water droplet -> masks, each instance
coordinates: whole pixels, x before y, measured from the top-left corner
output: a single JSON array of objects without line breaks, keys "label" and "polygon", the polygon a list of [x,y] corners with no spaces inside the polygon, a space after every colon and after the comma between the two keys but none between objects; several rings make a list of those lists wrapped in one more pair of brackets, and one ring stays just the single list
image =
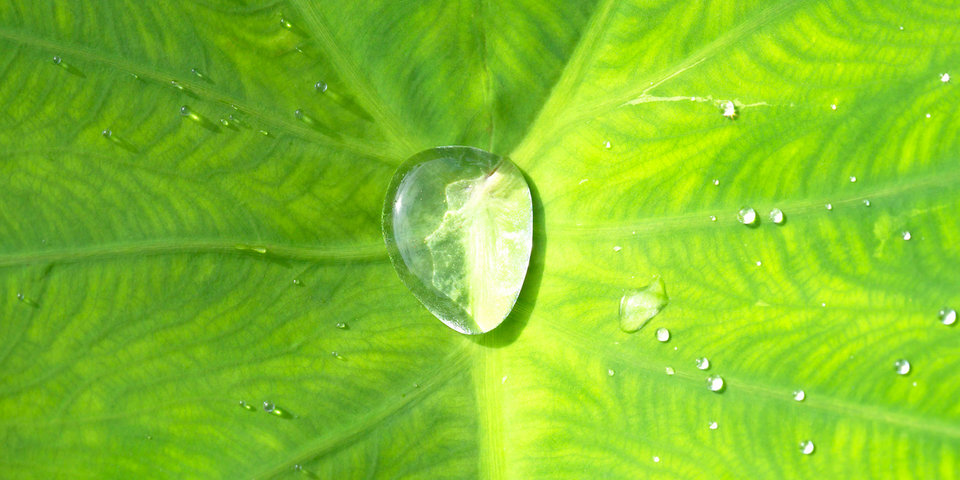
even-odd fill
[{"label": "water droplet", "polygon": [[296,464],[293,466],[293,470],[296,472],[298,472],[302,471],[302,467],[300,464]]},{"label": "water droplet", "polygon": [[666,374],[671,376],[675,374],[675,370],[672,367],[668,366],[666,367],[665,368],[665,372]]},{"label": "water droplet", "polygon": [[719,186],[720,182],[719,179],[713,179],[713,185],[715,186]]},{"label": "water droplet", "polygon": [[911,240],[912,236],[912,234],[908,231],[903,231],[901,235],[903,240],[907,241]]},{"label": "water droplet", "polygon": [[670,333],[668,329],[662,327],[657,329],[656,333],[656,337],[658,341],[663,342],[667,342],[670,338]]},{"label": "water droplet", "polygon": [[835,104],[831,104],[831,110],[837,110],[837,105]]},{"label": "water droplet", "polygon": [[737,217],[740,222],[745,225],[754,225],[757,220],[757,216],[756,211],[752,208],[748,207],[744,207],[739,210]]},{"label": "water droplet", "polygon": [[610,149],[612,146],[610,141],[606,141],[603,143],[603,147],[606,149]]},{"label": "water droplet", "polygon": [[642,289],[629,291],[621,298],[619,310],[620,322],[620,328],[626,332],[635,332],[644,326],[648,321],[659,313],[668,303],[669,299],[665,290],[665,285],[661,277],[656,277],[651,283]]},{"label": "water droplet", "polygon": [[779,208],[775,208],[770,211],[769,216],[770,220],[775,224],[780,225],[784,223],[785,217],[783,212]]},{"label": "water droplet", "polygon": [[268,137],[272,135],[267,131],[262,129],[257,132],[264,136],[266,136]]},{"label": "water droplet", "polygon": [[942,73],[941,75],[940,73],[940,78],[941,82],[945,83],[949,82],[951,77],[950,77],[949,73]]},{"label": "water droplet", "polygon": [[293,29],[293,26],[291,22],[290,22],[286,19],[282,17],[280,19],[280,23],[282,27],[286,29],[291,30]]},{"label": "water droplet", "polygon": [[255,407],[241,400],[239,403],[239,406],[244,409],[248,411],[255,411]]},{"label": "water droplet", "polygon": [[851,176],[850,175],[849,180],[851,183],[855,183],[857,181],[857,177],[855,176]]},{"label": "water droplet", "polygon": [[659,456],[653,456],[653,458],[652,458],[654,463],[659,463],[661,460]]},{"label": "water droplet", "polygon": [[899,26],[899,30],[902,31],[904,30],[904,28],[901,24],[901,26]]},{"label": "water droplet", "polygon": [[55,56],[52,58],[52,62],[56,65],[61,65],[62,61],[62,58],[59,56]]},{"label": "water droplet", "polygon": [[710,362],[708,358],[706,357],[701,357],[696,359],[696,365],[698,369],[702,370],[706,370],[710,368]]},{"label": "water droplet", "polygon": [[731,101],[726,101],[721,104],[722,110],[722,114],[723,116],[732,120],[738,116],[738,110],[735,104]]},{"label": "water droplet", "polygon": [[331,357],[332,356],[338,360],[344,361],[347,359],[342,355],[340,354],[336,351],[332,351],[331,353]]},{"label": "water droplet", "polygon": [[622,247],[620,246],[614,246],[613,249],[614,252],[618,252],[621,251]]},{"label": "water droplet", "polygon": [[219,121],[219,123],[225,127],[231,127],[231,124],[228,119],[224,118],[220,118]]},{"label": "water droplet", "polygon": [[106,138],[110,138],[112,134],[112,131],[109,129],[104,129],[103,131],[102,129],[101,135]]},{"label": "water droplet", "polygon": [[830,203],[827,203],[825,206],[825,207],[828,211],[832,211],[833,207],[834,206]]},{"label": "water droplet", "polygon": [[264,401],[263,404],[263,408],[266,412],[271,413],[275,410],[275,406],[274,403],[268,401]]},{"label": "water droplet", "polygon": [[298,279],[293,279],[293,284],[297,286],[302,286],[302,281]]},{"label": "water droplet", "polygon": [[793,399],[798,402],[802,402],[805,398],[805,392],[802,390],[797,390],[793,392]]},{"label": "water droplet", "polygon": [[608,376],[612,376],[611,377],[615,375],[615,371],[612,369],[608,369],[607,372]]},{"label": "water droplet", "polygon": [[345,330],[349,328],[348,324],[344,322],[337,322],[335,326],[339,329]]},{"label": "water droplet", "polygon": [[314,87],[316,92],[320,93],[324,93],[327,91],[328,87],[327,83],[323,81],[319,81],[315,83]]},{"label": "water droplet", "polygon": [[931,115],[930,113],[926,113],[925,116],[925,118],[929,119],[930,117],[931,119]]},{"label": "water droplet", "polygon": [[715,222],[717,219],[717,217],[713,215],[710,215],[709,217],[711,221]]},{"label": "water droplet", "polygon": [[185,87],[175,80],[170,80],[170,85],[174,88],[181,91],[185,91]]},{"label": "water droplet", "polygon": [[718,375],[712,375],[707,377],[706,381],[709,389],[714,392],[721,392],[725,386],[724,381],[722,377]]},{"label": "water droplet", "polygon": [[905,359],[898,359],[894,364],[896,372],[900,375],[907,375],[911,370],[911,366],[909,362]]},{"label": "water droplet", "polygon": [[756,266],[762,266],[762,261],[757,261],[755,262]]},{"label": "water droplet", "polygon": [[191,68],[191,73],[195,75],[198,78],[205,80],[207,79],[206,75],[205,75],[200,71],[196,68]]},{"label": "water droplet", "polygon": [[814,443],[810,440],[804,440],[799,443],[799,447],[801,452],[805,455],[809,455],[813,453],[815,449]]},{"label": "water droplet", "polygon": [[718,423],[715,421],[713,421],[709,423],[708,428],[711,430],[717,430],[718,428]]},{"label": "water droplet", "polygon": [[383,211],[383,235],[392,264],[403,282],[428,310],[449,327],[466,334],[485,333],[500,325],[513,308],[525,279],[533,244],[533,211],[530,190],[522,173],[510,160],[471,147],[439,147],[416,154],[398,168],[389,186]]},{"label": "water droplet", "polygon": [[869,199],[865,199],[864,198],[863,203],[865,207],[869,207],[871,206],[871,202]]},{"label": "water droplet", "polygon": [[957,314],[955,310],[951,308],[945,307],[938,312],[938,316],[942,324],[949,326],[954,324],[957,318]]}]

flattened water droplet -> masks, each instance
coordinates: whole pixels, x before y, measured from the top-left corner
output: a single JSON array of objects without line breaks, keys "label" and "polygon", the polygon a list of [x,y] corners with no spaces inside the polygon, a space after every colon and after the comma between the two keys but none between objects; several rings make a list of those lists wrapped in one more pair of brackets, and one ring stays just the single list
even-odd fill
[{"label": "flattened water droplet", "polygon": [[737,215],[738,221],[743,224],[749,226],[754,225],[757,220],[757,216],[756,212],[753,208],[749,207],[744,207],[739,210]]},{"label": "flattened water droplet", "polygon": [[781,225],[784,223],[785,219],[784,213],[778,208],[775,208],[770,211],[769,218],[774,224]]},{"label": "flattened water droplet", "polygon": [[345,330],[349,328],[348,324],[344,322],[338,322],[335,324],[336,328]]},{"label": "flattened water droplet", "polygon": [[718,375],[712,375],[707,377],[706,381],[709,389],[714,392],[722,392],[725,386],[724,381],[722,377]]},{"label": "flattened water droplet", "polygon": [[619,312],[621,329],[626,332],[635,332],[644,326],[648,321],[659,313],[668,303],[669,299],[665,290],[665,285],[661,277],[656,277],[653,282],[641,289],[629,291],[621,298]]},{"label": "flattened water droplet", "polygon": [[957,318],[957,314],[955,310],[951,308],[945,307],[938,312],[938,316],[942,324],[949,326],[955,324]]},{"label": "flattened water droplet", "polygon": [[710,362],[708,358],[706,357],[701,357],[696,359],[696,365],[698,369],[702,370],[706,370],[710,368]]},{"label": "flattened water droplet", "polygon": [[450,327],[464,334],[484,334],[500,325],[513,308],[521,290],[528,269],[533,240],[533,215],[531,194],[523,173],[510,161],[474,147],[437,147],[417,154],[399,166],[388,188],[383,213],[383,234],[392,263],[402,281],[429,311]]},{"label": "flattened water droplet", "polygon": [[814,443],[810,440],[804,440],[799,443],[799,448],[801,452],[805,455],[809,455],[813,453],[815,449]]},{"label": "flattened water droplet", "polygon": [[670,338],[670,333],[668,329],[662,327],[657,329],[656,333],[656,337],[658,341],[663,342],[667,342]]},{"label": "flattened water droplet", "polygon": [[666,374],[671,376],[675,374],[675,370],[672,367],[668,366],[666,367],[665,368],[665,372]]},{"label": "flattened water droplet", "polygon": [[904,359],[898,359],[894,364],[896,372],[900,375],[907,375],[911,370],[911,366],[908,360]]},{"label": "flattened water droplet", "polygon": [[802,390],[797,390],[793,392],[793,399],[798,402],[802,402],[805,398],[805,392],[801,389]]}]

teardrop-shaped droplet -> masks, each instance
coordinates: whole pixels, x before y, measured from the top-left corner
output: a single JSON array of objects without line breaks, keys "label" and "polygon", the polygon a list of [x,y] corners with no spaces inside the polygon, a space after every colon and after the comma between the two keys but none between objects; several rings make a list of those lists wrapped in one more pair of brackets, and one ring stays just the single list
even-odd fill
[{"label": "teardrop-shaped droplet", "polygon": [[801,452],[805,455],[809,455],[813,453],[815,449],[814,443],[810,440],[805,440],[799,443],[799,447]]},{"label": "teardrop-shaped droplet", "polygon": [[634,332],[643,327],[649,320],[655,316],[667,305],[668,301],[663,280],[658,276],[652,283],[641,289],[626,292],[621,299],[619,312],[620,318],[620,328],[626,332]]},{"label": "teardrop-shaped droplet", "polygon": [[712,375],[706,378],[707,385],[710,390],[714,392],[722,392],[725,386],[724,381],[722,377],[718,375]]},{"label": "teardrop-shaped droplet", "polygon": [[793,392],[793,399],[798,402],[802,402],[805,398],[805,394],[804,390],[800,389],[802,390],[797,390]]},{"label": "teardrop-shaped droplet", "polygon": [[388,188],[383,213],[383,234],[392,263],[402,281],[431,313],[450,327],[464,334],[484,334],[500,325],[513,308],[524,282],[529,263],[533,239],[533,214],[530,190],[521,171],[509,160],[475,148],[454,146],[436,148],[414,155],[399,167]]},{"label": "teardrop-shaped droplet", "polygon": [[945,325],[949,326],[953,325],[956,321],[957,317],[957,312],[951,308],[945,307],[939,311],[938,316],[941,322]]}]

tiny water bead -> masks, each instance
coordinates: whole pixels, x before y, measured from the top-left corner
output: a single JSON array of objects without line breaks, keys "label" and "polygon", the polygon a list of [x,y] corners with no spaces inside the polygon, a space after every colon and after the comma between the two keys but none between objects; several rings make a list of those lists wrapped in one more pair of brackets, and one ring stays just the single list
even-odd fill
[{"label": "tiny water bead", "polygon": [[710,368],[710,362],[708,358],[706,357],[701,357],[696,359],[696,365],[698,369],[702,370],[706,370]]},{"label": "tiny water bead", "polygon": [[496,328],[513,310],[526,276],[533,244],[533,209],[531,193],[523,173],[509,160],[476,148],[457,146],[433,148],[414,155],[398,168],[389,185],[384,204],[382,220],[383,235],[391,261],[401,280],[430,312],[449,327],[464,334],[481,334]]},{"label": "tiny water bead", "polygon": [[907,231],[905,231],[901,233],[901,236],[903,240],[908,241],[912,239],[912,235],[911,232]]},{"label": "tiny water bead", "polygon": [[344,322],[338,322],[335,324],[336,328],[340,329],[345,330],[349,328],[348,324]]},{"label": "tiny water bead", "polygon": [[707,377],[706,382],[708,387],[710,391],[715,392],[720,392],[724,389],[725,385],[722,377],[718,375],[712,375]]},{"label": "tiny water bead", "polygon": [[672,367],[668,366],[666,367],[665,368],[665,373],[670,376],[674,375],[675,374],[675,370]]},{"label": "tiny water bead", "polygon": [[654,463],[659,463],[661,460],[659,456],[653,456],[652,459]]},{"label": "tiny water bead", "polygon": [[606,141],[603,143],[603,147],[606,149],[610,149],[612,146],[610,141]]},{"label": "tiny water bead", "polygon": [[715,222],[717,219],[717,217],[713,215],[710,215],[709,217],[711,221]]},{"label": "tiny water bead", "polygon": [[661,342],[665,342],[669,341],[670,337],[670,333],[668,329],[662,327],[657,329],[656,334],[657,340]]},{"label": "tiny water bead", "polygon": [[331,356],[338,360],[345,361],[346,359],[345,357],[336,351],[332,351],[331,354]]},{"label": "tiny water bead", "polygon": [[327,91],[328,87],[327,83],[323,81],[319,81],[314,84],[314,88],[317,93],[324,93]]},{"label": "tiny water bead", "polygon": [[635,332],[641,328],[667,305],[669,301],[662,278],[656,277],[654,281],[642,289],[629,291],[625,293],[620,302],[619,313],[621,330],[628,332]]},{"label": "tiny water bead", "polygon": [[864,198],[863,203],[865,207],[869,207],[871,206],[871,202],[869,199],[865,199]]},{"label": "tiny water bead", "polygon": [[774,224],[781,225],[784,223],[785,219],[784,213],[779,208],[775,208],[770,211],[769,216],[770,219]]},{"label": "tiny water bead", "polygon": [[951,325],[955,324],[957,318],[957,314],[955,310],[949,307],[945,307],[938,312],[938,317],[943,325],[951,326]]},{"label": "tiny water bead", "polygon": [[612,369],[608,369],[607,372],[608,376],[612,376],[611,377],[615,375],[615,371]]},{"label": "tiny water bead", "polygon": [[272,413],[275,409],[276,408],[274,403],[268,401],[264,401],[262,405],[265,412]]},{"label": "tiny water bead", "polygon": [[855,176],[851,176],[850,175],[849,180],[851,183],[855,183],[857,181],[857,177]]},{"label": "tiny water bead", "polygon": [[908,360],[904,359],[900,359],[894,362],[894,366],[897,374],[902,375],[907,375],[911,370],[911,366]]},{"label": "tiny water bead", "polygon": [[708,428],[711,430],[717,430],[718,428],[718,423],[715,421],[713,421],[709,423]]},{"label": "tiny water bead", "polygon": [[251,405],[246,402],[241,400],[239,403],[239,406],[244,409],[251,412],[255,411],[255,406]]},{"label": "tiny water bead", "polygon": [[732,120],[738,116],[738,110],[734,102],[730,101],[726,101],[721,104],[722,112],[723,116]]},{"label": "tiny water bead", "polygon": [[809,455],[813,453],[815,449],[814,443],[810,440],[804,440],[799,443],[799,448],[802,454]]},{"label": "tiny water bead", "polygon": [[719,186],[720,182],[719,179],[713,179],[713,185],[715,186]]},{"label": "tiny water bead", "polygon": [[739,210],[737,216],[739,222],[745,225],[750,226],[755,224],[757,220],[757,216],[756,211],[752,208],[748,207],[744,207]]},{"label": "tiny water bead", "polygon": [[825,208],[829,211],[831,211],[833,209],[833,205],[831,203],[827,203],[825,206]]},{"label": "tiny water bead", "polygon": [[837,105],[835,104],[831,104],[830,108],[835,111],[836,109],[837,111]]},{"label": "tiny water bead", "polygon": [[101,133],[102,136],[109,139],[112,135],[112,131],[109,129],[103,129]]},{"label": "tiny water bead", "polygon": [[56,65],[61,65],[62,61],[62,58],[59,56],[55,56],[52,58],[52,62]]},{"label": "tiny water bead", "polygon": [[940,78],[941,82],[945,83],[949,82],[951,78],[949,73],[942,73],[941,75],[940,73]]},{"label": "tiny water bead", "polygon": [[802,390],[797,390],[793,392],[793,399],[798,402],[800,402],[804,401],[805,397],[805,392]]}]

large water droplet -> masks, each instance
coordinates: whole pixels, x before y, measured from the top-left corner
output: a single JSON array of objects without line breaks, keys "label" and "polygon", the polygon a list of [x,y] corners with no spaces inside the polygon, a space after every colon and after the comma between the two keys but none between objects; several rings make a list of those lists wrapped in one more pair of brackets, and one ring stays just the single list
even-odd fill
[{"label": "large water droplet", "polygon": [[731,101],[727,101],[722,103],[721,104],[722,112],[723,116],[732,120],[738,116],[738,109],[735,104]]},{"label": "large water droplet", "polygon": [[941,82],[945,83],[949,82],[951,78],[949,73],[942,73],[941,75],[940,73],[940,78]]},{"label": "large water droplet", "polygon": [[802,402],[805,398],[805,394],[804,390],[800,389],[802,390],[797,390],[793,392],[793,399],[798,402]]},{"label": "large water droplet", "polygon": [[246,410],[251,412],[255,411],[255,407],[241,400],[239,403],[240,407]]},{"label": "large water droplet", "polygon": [[754,225],[757,219],[756,211],[752,208],[748,207],[744,207],[739,210],[737,217],[740,222],[745,225]]},{"label": "large water droplet", "polygon": [[945,325],[949,326],[955,323],[957,318],[957,314],[955,310],[951,308],[945,307],[938,312],[938,316],[941,322]]},{"label": "large water droplet", "polygon": [[671,376],[675,374],[675,370],[672,367],[668,366],[666,367],[665,368],[665,372],[666,374]]},{"label": "large water droplet", "polygon": [[403,282],[430,312],[450,327],[465,334],[478,334],[490,331],[499,325],[513,309],[527,273],[533,240],[533,218],[531,193],[522,172],[509,160],[475,148],[454,146],[434,148],[413,156],[399,167],[388,188],[383,213],[383,234],[392,263]]},{"label": "large water droplet", "polygon": [[266,412],[271,413],[275,410],[275,404],[271,402],[267,401],[263,401],[263,407]]},{"label": "large water droplet", "polygon": [[714,392],[721,392],[725,386],[724,381],[722,377],[718,375],[712,375],[707,377],[706,381],[709,389]]},{"label": "large water droplet", "polygon": [[784,223],[785,219],[784,213],[779,208],[775,208],[770,211],[769,216],[770,220],[775,224],[780,225]]},{"label": "large water droplet", "polygon": [[911,366],[908,360],[904,359],[898,359],[894,364],[896,372],[900,375],[907,375],[911,370]]},{"label": "large water droplet", "polygon": [[621,298],[619,312],[621,329],[626,332],[634,332],[643,327],[648,321],[659,313],[667,304],[669,300],[665,290],[665,285],[661,277],[656,277],[654,281],[642,289],[629,291]]},{"label": "large water droplet", "polygon": [[706,357],[701,357],[696,359],[696,365],[698,369],[702,370],[706,370],[710,368],[710,362],[708,358]]},{"label": "large water droplet", "polygon": [[670,333],[668,329],[662,327],[657,329],[656,333],[656,337],[658,341],[663,342],[667,342],[670,338]]},{"label": "large water droplet", "polygon": [[328,87],[327,83],[323,81],[319,81],[314,84],[315,91],[319,93],[323,93],[327,91]]},{"label": "large water droplet", "polygon": [[813,453],[815,449],[814,443],[810,440],[804,440],[799,443],[799,447],[801,452],[805,455],[809,455]]}]

